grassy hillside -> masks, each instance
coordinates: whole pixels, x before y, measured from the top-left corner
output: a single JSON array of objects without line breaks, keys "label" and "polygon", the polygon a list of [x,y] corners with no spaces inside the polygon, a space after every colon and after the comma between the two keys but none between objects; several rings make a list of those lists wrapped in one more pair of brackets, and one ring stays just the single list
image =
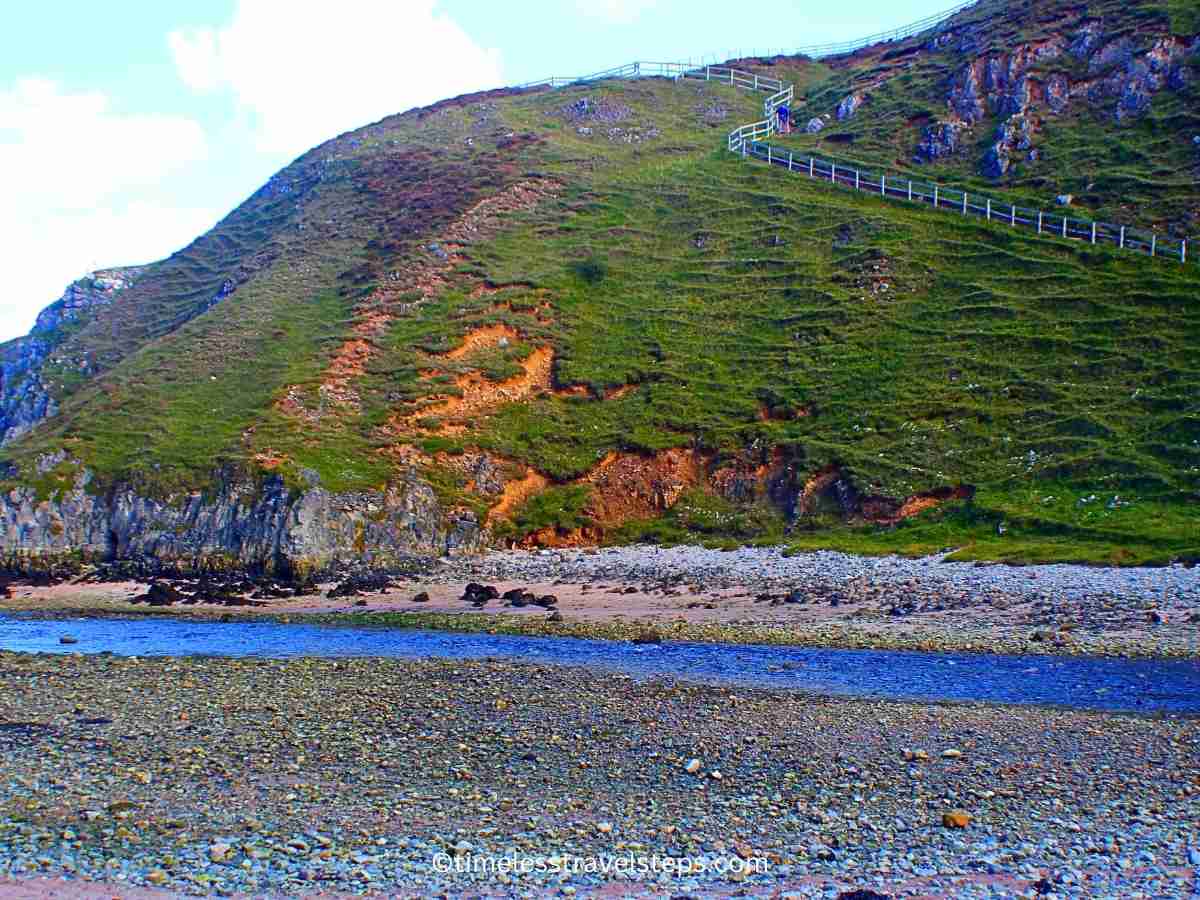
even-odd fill
[{"label": "grassy hillside", "polygon": [[[13,464],[8,482],[31,481],[49,498],[87,467],[98,492],[123,483],[156,497],[210,486],[218,469],[281,474],[298,487],[315,475],[332,491],[379,489],[415,465],[448,505],[471,508],[509,539],[551,528],[573,539],[751,541],[917,552],[964,545],[966,557],[1134,562],[1200,556],[1196,518],[1200,481],[1200,270],[1052,240],[860,195],[739,161],[721,150],[727,130],[762,113],[759,98],[724,86],[656,80],[476,97],[388,119],[313,150],[211,233],[71,340],[103,361],[99,377],[72,383],[59,416],[0,454]],[[1139,147],[1095,194],[1097,214],[1121,222],[1109,192],[1141,184],[1139,222],[1175,216],[1198,195],[1181,174],[1174,194],[1150,176],[1172,161],[1173,138],[1195,118],[1191,95],[1156,98],[1152,120],[1122,131],[1084,112],[1046,137],[1046,167],[987,189],[1042,199],[1085,171]],[[903,154],[911,135],[896,125],[936,99],[936,84],[952,62],[930,53],[878,91],[853,121],[854,143],[836,146],[841,158],[884,164]],[[864,498],[917,498],[971,485],[975,499],[944,502],[898,524],[869,524],[824,499],[796,508],[817,473],[836,472]],[[813,115],[836,103],[873,57],[860,62],[783,62],[769,68],[800,84]],[[1188,10],[1143,4],[1127,12],[1188,28]],[[970,182],[967,163],[948,161],[936,174]],[[60,446],[71,455],[47,472],[36,460]],[[719,487],[747,472],[758,480],[745,492]],[[829,136],[793,139],[830,155]],[[202,309],[228,278],[237,289]],[[1016,29],[1034,5],[1013,4]]]},{"label": "grassy hillside", "polygon": [[[1033,140],[1039,159],[1018,158],[1004,178],[984,177],[980,162],[1007,116],[994,108],[964,136],[964,146],[952,156],[918,165],[914,157],[925,126],[948,116],[947,101],[954,77],[974,60],[1005,59],[1019,46],[1036,46],[1059,37],[1068,49],[1083,23],[1096,20],[1101,28],[1098,46],[1127,44],[1130,54],[1142,53],[1172,35],[1193,40],[1200,32],[1200,7],[1190,2],[1121,3],[1113,0],[985,3],[951,21],[943,48],[930,53],[928,37],[880,47],[818,65],[797,66],[787,60],[763,70],[801,85],[795,117],[802,126],[814,117],[831,115],[827,128],[815,136],[795,134],[789,144],[847,164],[948,183],[1003,197],[1024,206],[1051,208],[1058,194],[1073,194],[1081,216],[1184,236],[1200,233],[1200,155],[1192,139],[1200,133],[1200,79],[1161,89],[1152,96],[1147,114],[1118,123],[1114,120],[1115,96],[1073,97],[1064,112],[1054,113],[1035,95],[1032,108],[1036,125]],[[1031,64],[1029,77],[1043,81],[1057,74],[1076,86],[1117,74],[1122,56],[1101,67],[1066,52]],[[844,98],[854,93],[865,93],[865,101],[855,116],[839,122],[835,111]],[[1182,55],[1194,74],[1200,74],[1200,54]]]}]

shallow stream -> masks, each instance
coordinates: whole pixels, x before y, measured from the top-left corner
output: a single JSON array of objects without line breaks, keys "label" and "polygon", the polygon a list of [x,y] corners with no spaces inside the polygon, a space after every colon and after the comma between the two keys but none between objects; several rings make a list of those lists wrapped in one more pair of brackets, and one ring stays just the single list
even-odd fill
[{"label": "shallow stream", "polygon": [[[609,641],[259,622],[200,622],[170,619],[49,619],[0,615],[0,649],[27,652],[96,654],[106,652],[124,656],[371,657],[461,659],[503,658],[541,664],[581,666],[643,678],[672,677],[702,683],[796,690],[826,695],[934,701],[940,700],[1052,705],[1118,711],[1200,713],[1200,660],[1146,660],[893,651],[804,649],[772,646],[671,643],[644,645]],[[78,643],[60,643],[64,636]]]}]

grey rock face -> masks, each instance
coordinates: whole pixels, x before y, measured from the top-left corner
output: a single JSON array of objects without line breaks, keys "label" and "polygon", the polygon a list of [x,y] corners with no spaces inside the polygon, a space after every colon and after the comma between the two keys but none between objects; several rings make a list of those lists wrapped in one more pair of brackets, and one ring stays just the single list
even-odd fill
[{"label": "grey rock face", "polygon": [[69,286],[61,297],[40,313],[30,334],[0,346],[0,446],[28,432],[40,421],[57,413],[57,406],[42,379],[42,372],[54,349],[64,336],[63,327],[73,322],[84,320],[98,308],[110,305],[143,271],[142,266],[95,271]]},{"label": "grey rock face", "polygon": [[917,149],[917,160],[922,161],[930,161],[949,156],[957,152],[960,146],[960,136],[963,126],[956,122],[941,121],[926,127],[923,133],[922,139]]},{"label": "grey rock face", "polygon": [[965,123],[972,124],[981,120],[987,115],[987,102],[983,85],[985,66],[984,61],[978,61],[962,70],[955,78],[951,86],[949,96],[949,106],[953,113]]},{"label": "grey rock face", "polygon": [[992,178],[1002,178],[1010,169],[1012,160],[1018,153],[1032,151],[1032,133],[1029,119],[1023,116],[1015,116],[1001,125],[995,142],[985,154],[982,168],[985,175]]},{"label": "grey rock face", "polygon": [[1084,23],[1072,38],[1067,51],[1079,60],[1086,59],[1101,42],[1103,34],[1102,23],[1096,20],[1092,20]]},{"label": "grey rock face", "polygon": [[1091,55],[1088,61],[1088,68],[1089,74],[1097,74],[1112,66],[1124,66],[1131,62],[1134,56],[1134,46],[1132,40],[1127,37],[1123,37],[1107,44]]},{"label": "grey rock face", "polygon": [[102,496],[89,492],[90,474],[80,470],[72,488],[51,499],[39,499],[31,488],[18,487],[0,496],[0,547],[10,563],[76,554],[88,559],[140,559],[185,569],[231,565],[254,569],[308,568],[316,571],[342,562],[385,567],[413,557],[478,551],[486,537],[472,513],[446,513],[429,485],[413,476],[385,491],[335,494],[316,485],[295,494],[276,475],[261,484],[230,480],[209,494],[193,493],[156,501],[124,488]]},{"label": "grey rock face", "polygon": [[855,93],[848,96],[841,101],[837,108],[836,114],[838,121],[845,121],[853,117],[857,111],[862,105],[865,99],[864,95]]}]

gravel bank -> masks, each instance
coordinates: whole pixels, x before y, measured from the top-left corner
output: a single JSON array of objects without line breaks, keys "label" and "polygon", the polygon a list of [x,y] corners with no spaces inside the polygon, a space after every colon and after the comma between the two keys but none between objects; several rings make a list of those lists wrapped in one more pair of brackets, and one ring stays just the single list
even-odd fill
[{"label": "gravel bank", "polygon": [[[744,890],[753,896],[833,897],[850,887],[970,898],[1045,893],[1087,897],[1188,896],[1200,858],[1200,722],[1029,709],[822,700],[765,691],[718,689],[508,663],[44,657],[0,655],[0,881],[63,874],[178,893],[282,897],[324,891],[353,895],[373,892],[668,896]],[[624,854],[767,860],[765,874],[690,874],[648,884],[612,883],[599,874],[471,877],[436,871],[438,852],[463,858],[480,855]]]},{"label": "gravel bank", "polygon": [[1071,601],[1105,594],[1129,600],[1171,604],[1178,603],[1200,607],[1200,567],[1108,568],[1074,565],[1039,565],[1018,567],[996,564],[946,562],[941,558],[864,557],[829,551],[786,556],[776,548],[742,548],[731,552],[686,546],[675,547],[636,546],[591,550],[496,551],[484,555],[443,561],[448,570],[507,579],[626,580],[684,579],[719,587],[748,586],[777,589],[812,583],[847,586],[862,579],[883,586],[908,587],[914,580],[937,591],[1001,592],[1017,595],[1051,594]]}]

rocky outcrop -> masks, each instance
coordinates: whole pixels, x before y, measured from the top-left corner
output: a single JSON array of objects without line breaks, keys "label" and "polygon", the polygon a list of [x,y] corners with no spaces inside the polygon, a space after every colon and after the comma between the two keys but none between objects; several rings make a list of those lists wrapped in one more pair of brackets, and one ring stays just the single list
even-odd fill
[{"label": "rocky outcrop", "polygon": [[995,142],[985,153],[982,166],[983,174],[993,178],[1003,177],[1010,169],[1012,160],[1019,153],[1033,153],[1030,122],[1025,116],[1014,116],[1001,125]]},{"label": "rocky outcrop", "polygon": [[839,104],[836,111],[836,116],[839,121],[845,121],[851,119],[862,105],[865,99],[865,95],[861,93],[854,93],[844,98]]},{"label": "rocky outcrop", "polygon": [[948,106],[955,115],[965,123],[973,125],[992,114],[1005,115],[1022,114],[1041,93],[1041,83],[1026,74],[1035,64],[1055,58],[1062,54],[1062,42],[1058,39],[1020,45],[1007,54],[983,57],[972,61],[952,77],[948,95]]},{"label": "rocky outcrop", "polygon": [[950,156],[958,151],[960,146],[960,136],[964,126],[959,123],[948,121],[942,121],[930,125],[925,128],[921,141],[917,149],[917,160],[927,162]]},{"label": "rocky outcrop", "polygon": [[[6,563],[14,569],[67,557],[96,561],[132,560],[179,571],[230,568],[275,572],[322,571],[345,562],[383,568],[417,557],[479,550],[485,537],[473,513],[444,511],[430,485],[413,475],[381,492],[333,493],[321,487],[315,474],[309,474],[306,488],[291,491],[277,475],[260,482],[225,477],[213,491],[151,500],[126,487],[102,494],[93,492],[89,472],[77,469],[73,483],[51,499],[39,498],[31,487],[17,487],[0,496],[0,543]],[[45,460],[49,467],[62,465],[62,456]]]},{"label": "rocky outcrop", "polygon": [[1191,46],[1177,38],[1172,37],[1159,40],[1146,52],[1135,55],[1123,39],[1101,49],[1088,69],[1093,72],[1093,64],[1098,63],[1097,71],[1116,63],[1117,70],[1089,87],[1088,97],[1094,101],[1114,96],[1117,100],[1114,116],[1119,124],[1141,117],[1148,111],[1153,97],[1168,87],[1178,90],[1186,87],[1191,74],[1184,60],[1196,47],[1194,42]]},{"label": "rocky outcrop", "polygon": [[133,284],[144,269],[140,266],[96,271],[70,285],[61,297],[40,313],[29,335],[0,345],[0,445],[10,442],[29,431],[40,421],[56,414],[58,405],[43,379],[43,369],[72,324],[84,322],[95,310],[112,304],[121,292]]},{"label": "rocky outcrop", "polygon": [[[951,77],[946,97],[951,123],[968,129],[995,115],[1002,118],[995,139],[980,162],[983,173],[996,179],[1006,174],[1019,153],[1036,160],[1038,152],[1033,143],[1041,109],[1054,116],[1066,113],[1075,99],[1082,98],[1094,106],[1114,102],[1112,114],[1118,123],[1126,123],[1146,114],[1155,95],[1165,89],[1184,90],[1194,78],[1192,57],[1200,47],[1200,39],[1186,40],[1172,36],[1160,36],[1147,46],[1146,39],[1127,34],[1107,42],[1102,21],[1084,20],[1073,33],[1019,45],[1006,53],[981,56],[968,62]],[[940,123],[924,133],[917,154],[918,160],[935,159],[949,151],[947,123]],[[1086,64],[1086,76],[1073,83],[1066,72],[1044,73],[1045,65],[1066,55]],[[937,37],[928,49],[943,50],[955,46],[956,37],[951,33]]]},{"label": "rocky outcrop", "polygon": [[1085,20],[1072,37],[1067,51],[1074,57],[1079,60],[1087,59],[1100,44],[1103,38],[1103,30],[1102,23],[1098,20]]}]

